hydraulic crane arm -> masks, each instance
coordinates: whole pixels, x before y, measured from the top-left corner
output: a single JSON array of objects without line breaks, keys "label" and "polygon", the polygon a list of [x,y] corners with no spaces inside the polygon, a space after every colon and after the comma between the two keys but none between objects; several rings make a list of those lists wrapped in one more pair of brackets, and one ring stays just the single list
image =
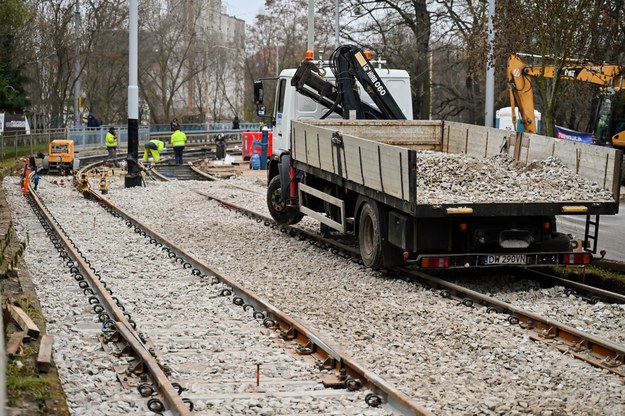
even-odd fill
[{"label": "hydraulic crane arm", "polygon": [[[331,66],[336,78],[336,85],[322,78],[324,71],[311,61],[306,60],[301,63],[291,81],[291,85],[295,86],[298,92],[313,99],[346,119],[350,117],[350,111],[356,111],[356,119],[404,119],[406,118],[387,88],[361,49],[352,45],[345,45],[336,49],[331,58]],[[358,91],[356,80],[360,83],[376,105],[378,109],[361,101]]]}]

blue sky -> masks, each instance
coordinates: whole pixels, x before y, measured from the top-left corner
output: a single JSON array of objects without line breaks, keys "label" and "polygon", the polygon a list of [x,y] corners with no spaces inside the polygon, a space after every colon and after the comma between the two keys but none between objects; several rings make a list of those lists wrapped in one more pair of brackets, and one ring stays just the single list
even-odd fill
[{"label": "blue sky", "polygon": [[253,24],[255,17],[264,6],[266,0],[226,0],[221,3],[226,6],[228,14],[245,20],[249,24]]}]

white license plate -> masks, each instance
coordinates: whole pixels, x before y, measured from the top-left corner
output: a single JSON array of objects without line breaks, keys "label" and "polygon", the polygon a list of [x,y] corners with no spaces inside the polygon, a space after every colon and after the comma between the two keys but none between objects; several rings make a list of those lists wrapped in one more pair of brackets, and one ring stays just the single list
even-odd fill
[{"label": "white license plate", "polygon": [[522,265],[526,264],[526,255],[518,254],[501,254],[499,255],[489,255],[485,256],[485,265]]}]

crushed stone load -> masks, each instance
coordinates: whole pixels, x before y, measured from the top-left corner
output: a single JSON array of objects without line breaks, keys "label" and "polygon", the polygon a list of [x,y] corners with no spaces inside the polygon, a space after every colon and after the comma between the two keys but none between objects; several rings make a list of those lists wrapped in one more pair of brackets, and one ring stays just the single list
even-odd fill
[{"label": "crushed stone load", "polygon": [[587,201],[595,201],[608,202],[613,201],[612,193],[576,174],[569,169],[558,159],[550,157],[542,161],[535,161],[527,165],[516,161],[504,154],[488,158],[478,158],[461,154],[446,153],[431,151],[419,151],[417,158],[417,203],[422,204],[482,203],[582,202]]}]

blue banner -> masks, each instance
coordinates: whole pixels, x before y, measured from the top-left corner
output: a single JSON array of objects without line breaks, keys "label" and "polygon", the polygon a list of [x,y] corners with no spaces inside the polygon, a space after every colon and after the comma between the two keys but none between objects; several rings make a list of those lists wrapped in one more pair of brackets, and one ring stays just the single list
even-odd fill
[{"label": "blue banner", "polygon": [[556,138],[588,144],[593,144],[592,133],[588,133],[580,132],[568,129],[562,127],[556,126]]}]

